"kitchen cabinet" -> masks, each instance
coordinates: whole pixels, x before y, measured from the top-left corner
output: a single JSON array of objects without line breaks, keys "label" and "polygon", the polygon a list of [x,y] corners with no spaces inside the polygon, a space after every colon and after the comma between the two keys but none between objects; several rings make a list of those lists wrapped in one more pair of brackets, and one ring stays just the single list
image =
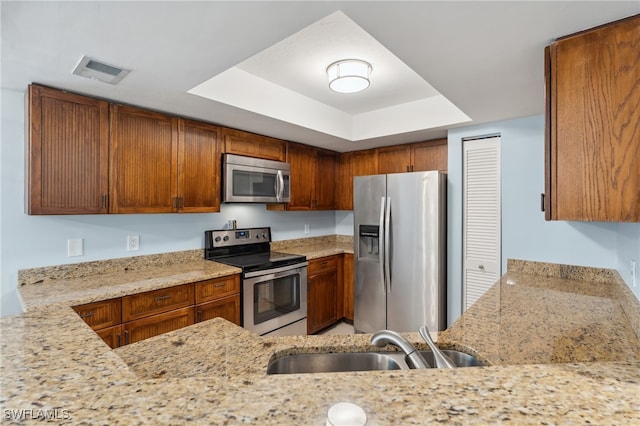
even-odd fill
[{"label": "kitchen cabinet", "polygon": [[121,298],[117,298],[115,299],[105,300],[86,304],[73,307],[74,311],[94,330],[98,330],[120,324],[122,319],[121,309]]},{"label": "kitchen cabinet", "polygon": [[194,284],[186,284],[182,285],[161,289],[125,296],[122,299],[122,317],[125,322],[172,310],[194,305],[195,295]]},{"label": "kitchen cabinet", "polygon": [[637,104],[640,97],[640,74],[638,64],[638,55],[640,43],[640,14],[628,18],[558,39],[545,49],[546,117],[545,183],[544,207],[546,220],[640,222],[640,125],[640,109]]},{"label": "kitchen cabinet", "polygon": [[220,128],[209,124],[190,120],[178,119],[178,185],[176,207],[178,212],[190,213],[213,212],[220,212],[221,164],[221,152],[219,140]]},{"label": "kitchen cabinet", "polygon": [[342,282],[343,310],[342,316],[352,322],[354,318],[354,255],[349,253],[343,254]]},{"label": "kitchen cabinet", "polygon": [[196,322],[205,321],[217,317],[221,317],[238,325],[241,325],[240,312],[240,277],[237,273],[236,275],[229,276],[203,281],[196,283],[195,318]]},{"label": "kitchen cabinet", "polygon": [[26,120],[27,128],[25,190],[26,212],[33,215],[56,214],[94,214],[107,213],[108,175],[109,111],[107,102],[38,85],[30,85],[27,92],[26,106]]},{"label": "kitchen cabinet", "polygon": [[224,146],[224,152],[227,153],[278,161],[285,161],[286,155],[286,145],[285,141],[256,134],[228,128],[222,128],[221,134]]},{"label": "kitchen cabinet", "polygon": [[127,106],[112,104],[110,111],[111,116],[110,127],[110,212],[115,213],[167,213],[177,211],[177,190],[178,178],[177,174],[178,154],[178,119],[167,115]]},{"label": "kitchen cabinet", "polygon": [[120,324],[118,325],[98,330],[95,330],[96,334],[110,347],[114,349],[124,345],[124,326]]},{"label": "kitchen cabinet", "polygon": [[378,173],[378,156],[376,150],[364,150],[360,151],[356,151],[340,154],[336,173],[337,177],[336,208],[339,210],[353,210],[353,177],[358,176],[372,175]]},{"label": "kitchen cabinet", "polygon": [[152,337],[182,328],[194,324],[194,312],[193,307],[187,307],[145,317],[137,320],[128,322],[123,324],[124,344],[134,343]]},{"label": "kitchen cabinet", "polygon": [[307,314],[307,334],[313,334],[335,323],[338,319],[337,306],[337,290],[338,286],[337,282],[338,278],[337,269],[337,256],[329,256],[321,258],[310,260],[308,265]]},{"label": "kitchen cabinet", "polygon": [[287,147],[287,155],[286,160],[290,165],[291,186],[289,203],[269,205],[268,209],[273,210],[304,211],[315,210],[335,210],[336,176],[337,153],[300,144],[288,142]]},{"label": "kitchen cabinet", "polygon": [[447,171],[447,139],[439,139],[430,141],[386,147],[377,149],[378,159],[378,173],[381,174],[435,170]]}]

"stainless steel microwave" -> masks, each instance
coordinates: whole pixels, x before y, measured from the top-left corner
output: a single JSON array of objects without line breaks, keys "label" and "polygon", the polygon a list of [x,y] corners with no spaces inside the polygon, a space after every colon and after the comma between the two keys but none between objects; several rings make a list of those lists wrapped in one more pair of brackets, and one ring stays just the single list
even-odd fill
[{"label": "stainless steel microwave", "polygon": [[290,201],[290,165],[287,163],[229,154],[223,154],[223,173],[222,192],[223,202],[230,203],[236,202],[243,203],[285,203]]}]

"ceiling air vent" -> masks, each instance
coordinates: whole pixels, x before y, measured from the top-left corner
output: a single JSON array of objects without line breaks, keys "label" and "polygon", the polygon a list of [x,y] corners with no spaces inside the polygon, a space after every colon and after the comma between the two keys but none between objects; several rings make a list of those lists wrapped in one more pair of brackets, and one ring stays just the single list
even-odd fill
[{"label": "ceiling air vent", "polygon": [[73,74],[97,80],[111,84],[116,84],[126,76],[131,71],[126,69],[107,64],[93,59],[86,56],[83,56],[73,71]]}]

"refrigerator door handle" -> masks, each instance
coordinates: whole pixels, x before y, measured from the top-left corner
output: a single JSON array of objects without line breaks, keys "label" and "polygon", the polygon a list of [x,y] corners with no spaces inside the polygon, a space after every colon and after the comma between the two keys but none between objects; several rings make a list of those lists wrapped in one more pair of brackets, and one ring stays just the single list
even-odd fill
[{"label": "refrigerator door handle", "polygon": [[386,293],[391,293],[391,280],[390,257],[391,248],[390,245],[390,229],[391,201],[391,197],[387,197],[386,200],[385,218],[384,231],[384,255],[385,287]]},{"label": "refrigerator door handle", "polygon": [[385,197],[381,197],[380,214],[379,222],[378,245],[379,267],[380,279],[383,286],[383,292],[386,293],[387,289],[385,279],[385,269],[384,257],[385,249],[383,235],[385,223]]}]

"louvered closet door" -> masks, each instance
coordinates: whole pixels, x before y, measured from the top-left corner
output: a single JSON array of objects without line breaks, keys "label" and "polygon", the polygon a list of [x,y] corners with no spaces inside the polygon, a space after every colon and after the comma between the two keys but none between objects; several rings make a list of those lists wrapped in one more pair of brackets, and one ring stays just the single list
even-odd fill
[{"label": "louvered closet door", "polygon": [[463,141],[463,158],[464,164],[463,177],[464,187],[463,230],[463,310],[467,309],[485,293],[499,279],[501,270],[501,224],[500,169],[500,136],[490,138],[467,140]]}]

